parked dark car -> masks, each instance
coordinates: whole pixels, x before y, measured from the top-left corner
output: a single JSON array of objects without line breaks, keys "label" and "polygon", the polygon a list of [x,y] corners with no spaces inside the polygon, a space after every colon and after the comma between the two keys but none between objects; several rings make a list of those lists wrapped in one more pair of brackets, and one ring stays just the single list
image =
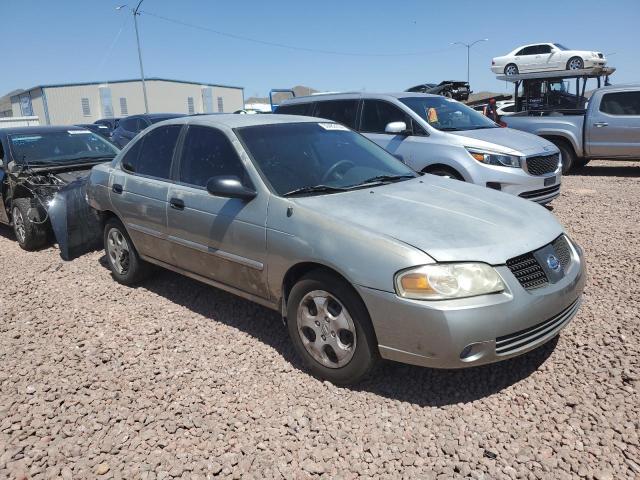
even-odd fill
[{"label": "parked dark car", "polygon": [[110,140],[111,136],[111,132],[107,126],[99,124],[76,124],[76,126],[89,130],[94,133],[98,134],[105,138]]},{"label": "parked dark car", "polygon": [[113,117],[111,118],[106,118],[100,119],[95,121],[94,124],[106,126],[108,128],[110,133],[117,128],[120,118],[121,117]]},{"label": "parked dark car", "polygon": [[457,100],[464,101],[468,99],[471,92],[469,83],[462,81],[443,81],[438,84],[430,83],[421,84],[410,88],[405,91],[409,92],[426,93],[437,95],[440,95]]},{"label": "parked dark car", "polygon": [[151,125],[161,121],[184,116],[184,114],[172,113],[157,113],[153,114],[144,114],[134,115],[120,119],[117,127],[112,133],[111,141],[121,149],[125,146],[141,131]]},{"label": "parked dark car", "polygon": [[[51,237],[51,228],[57,230],[50,214],[55,205],[63,203],[58,195],[69,185],[88,176],[92,167],[100,163],[111,161],[120,150],[102,137],[86,129],[73,126],[35,126],[14,128],[0,129],[0,223],[13,226],[16,238],[21,247],[26,250],[33,250],[45,246]],[[65,230],[69,227],[67,213],[71,213],[71,222],[86,223],[76,211],[67,212],[67,208],[73,203],[81,210],[86,202],[83,195],[78,195],[78,202],[72,201],[62,207],[59,227]]]}]

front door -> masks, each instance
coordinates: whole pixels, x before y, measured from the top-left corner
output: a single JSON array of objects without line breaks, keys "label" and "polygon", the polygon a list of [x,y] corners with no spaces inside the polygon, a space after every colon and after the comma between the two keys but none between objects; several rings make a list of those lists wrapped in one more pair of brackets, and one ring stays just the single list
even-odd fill
[{"label": "front door", "polygon": [[263,298],[268,298],[266,283],[266,231],[267,197],[259,195],[250,201],[213,196],[206,189],[207,180],[215,176],[235,176],[248,186],[252,185],[250,178],[227,134],[220,130],[206,126],[190,125],[185,135],[177,171],[177,183],[169,188],[168,231],[172,254],[172,263],[182,269]]},{"label": "front door", "polygon": [[[613,92],[603,94],[599,106],[593,105],[593,109],[589,111],[585,118],[586,142],[586,150],[589,157],[596,158],[640,158],[640,90],[630,91]],[[591,102],[598,102],[594,97]]]},{"label": "front door", "polygon": [[[365,100],[363,106],[360,131],[367,137],[412,168],[417,169],[418,153],[416,148],[420,148],[418,138],[422,139],[423,130],[409,115],[397,106],[389,102],[381,100]],[[409,134],[390,134],[385,132],[386,125],[393,122],[405,122]],[[420,168],[425,167],[421,164]]]},{"label": "front door", "polygon": [[170,262],[170,250],[167,238],[167,224],[166,220],[172,161],[174,152],[182,125],[169,125],[159,127],[149,132],[135,142],[123,158],[120,169],[116,169],[112,176],[110,196],[119,217],[124,224],[136,248],[141,255],[165,262]]}]

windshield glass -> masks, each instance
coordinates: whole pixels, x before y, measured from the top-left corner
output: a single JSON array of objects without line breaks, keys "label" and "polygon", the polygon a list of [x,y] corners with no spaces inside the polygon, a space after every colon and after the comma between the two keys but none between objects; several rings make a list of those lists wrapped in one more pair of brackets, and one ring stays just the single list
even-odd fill
[{"label": "windshield glass", "polygon": [[431,97],[408,97],[398,99],[416,113],[432,127],[442,131],[454,131],[471,130],[487,128],[498,128],[498,125],[480,113],[454,100],[438,96]]},{"label": "windshield glass", "polygon": [[566,47],[561,44],[557,43],[553,44],[559,49],[563,51],[567,51],[570,50],[570,49]]},{"label": "windshield glass", "polygon": [[86,130],[67,130],[36,133],[13,134],[8,136],[10,145],[14,160],[18,163],[29,165],[43,164],[74,163],[81,161],[111,160],[119,151],[115,146],[98,135]]},{"label": "windshield glass", "polygon": [[283,195],[308,187],[327,186],[326,190],[356,188],[360,184],[384,183],[391,180],[386,177],[401,177],[396,180],[416,177],[416,173],[383,149],[364,137],[339,124],[308,122],[264,125],[240,128],[236,131],[263,176],[277,194]]}]

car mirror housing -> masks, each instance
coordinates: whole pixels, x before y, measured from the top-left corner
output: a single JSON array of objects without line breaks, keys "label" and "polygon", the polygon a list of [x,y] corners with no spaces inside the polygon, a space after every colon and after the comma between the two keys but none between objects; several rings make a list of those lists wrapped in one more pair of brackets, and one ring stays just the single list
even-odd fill
[{"label": "car mirror housing", "polygon": [[249,201],[254,198],[258,194],[255,190],[244,185],[238,177],[225,175],[226,176],[216,176],[209,179],[206,186],[207,191],[212,195],[221,197],[234,198],[240,199],[245,201]]},{"label": "car mirror housing", "polygon": [[407,129],[406,123],[401,121],[391,122],[386,125],[385,130],[386,133],[395,134],[408,135],[411,133]]}]

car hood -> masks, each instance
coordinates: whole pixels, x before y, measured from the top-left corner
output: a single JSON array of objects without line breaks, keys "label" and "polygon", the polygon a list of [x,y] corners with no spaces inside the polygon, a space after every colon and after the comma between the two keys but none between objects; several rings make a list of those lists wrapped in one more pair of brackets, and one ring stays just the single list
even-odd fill
[{"label": "car hood", "polygon": [[438,177],[427,174],[413,180],[342,193],[294,198],[296,204],[313,212],[345,223],[347,228],[351,225],[356,225],[372,236],[383,235],[412,246],[426,253],[437,261],[479,261],[494,265],[503,264],[509,259],[541,247],[552,241],[563,232],[561,225],[545,208],[534,203],[514,196],[455,180]]},{"label": "car hood", "polygon": [[[506,128],[489,128],[487,129],[447,132],[453,135],[460,137],[465,146],[480,148],[492,149],[504,153],[515,155],[528,155],[549,152],[554,152],[558,150],[552,143],[536,135],[514,129]],[[501,147],[496,149],[497,146]]]}]

